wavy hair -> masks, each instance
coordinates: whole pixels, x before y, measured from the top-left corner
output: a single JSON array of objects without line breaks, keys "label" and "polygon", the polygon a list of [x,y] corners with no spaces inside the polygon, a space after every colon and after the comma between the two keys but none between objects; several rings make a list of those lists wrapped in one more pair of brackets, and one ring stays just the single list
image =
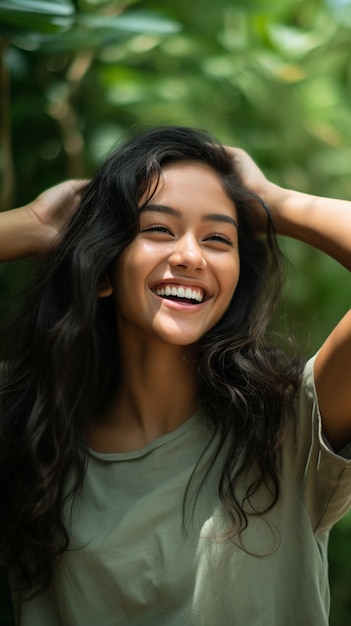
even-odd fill
[{"label": "wavy hair", "polygon": [[[194,161],[207,164],[218,174],[238,213],[241,272],[236,292],[226,314],[201,340],[198,345],[200,390],[200,400],[220,436],[218,451],[226,449],[219,487],[220,496],[238,532],[248,524],[247,504],[261,484],[269,484],[272,497],[267,509],[273,506],[279,496],[278,461],[288,422],[286,416],[299,380],[299,372],[277,348],[266,343],[265,334],[280,287],[280,256],[268,211],[263,202],[245,187],[235,166],[222,145],[205,133],[182,127],[168,127],[152,130],[131,138],[110,155],[92,179],[60,245],[43,256],[35,279],[9,334],[0,387],[0,549],[2,563],[16,569],[23,588],[31,592],[43,589],[50,581],[54,557],[69,548],[70,540],[64,517],[65,503],[75,494],[84,479],[87,462],[85,432],[89,418],[99,413],[111,398],[118,375],[118,344],[112,298],[99,298],[98,294],[104,279],[118,257],[138,233],[140,197],[152,195],[154,184],[167,162]],[[252,221],[258,202],[267,213],[267,236],[263,239],[256,236]],[[241,499],[233,486],[250,465],[257,467],[257,475]]]}]

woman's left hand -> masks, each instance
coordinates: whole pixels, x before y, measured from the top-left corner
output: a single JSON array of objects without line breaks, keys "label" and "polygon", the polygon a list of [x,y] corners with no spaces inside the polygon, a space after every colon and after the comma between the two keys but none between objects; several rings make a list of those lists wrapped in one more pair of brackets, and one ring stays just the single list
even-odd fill
[{"label": "woman's left hand", "polygon": [[[268,180],[261,170],[249,155],[243,150],[235,147],[225,147],[226,151],[233,161],[233,165],[239,174],[244,185],[253,193],[261,198],[269,208],[271,212],[273,208],[273,202],[276,192],[279,188]],[[267,217],[263,207],[257,203],[257,210],[254,219],[254,223],[259,234],[266,233]],[[274,217],[272,213],[273,222]]]}]

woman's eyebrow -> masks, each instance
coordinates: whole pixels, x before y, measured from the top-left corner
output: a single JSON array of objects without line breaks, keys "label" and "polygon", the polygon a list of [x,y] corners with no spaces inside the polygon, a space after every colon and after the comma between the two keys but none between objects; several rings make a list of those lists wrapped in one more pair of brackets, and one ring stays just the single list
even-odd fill
[{"label": "woman's eyebrow", "polygon": [[[140,209],[140,213],[148,212],[156,212],[170,215],[177,218],[182,218],[182,212],[177,209],[170,207],[166,205],[152,204],[146,204]],[[227,223],[233,226],[237,229],[238,227],[237,221],[232,217],[226,214],[218,213],[211,213],[205,214],[202,218],[202,222],[218,222]]]},{"label": "woman's eyebrow", "polygon": [[170,207],[166,205],[152,204],[149,203],[145,205],[140,209],[140,213],[143,213],[148,211],[151,212],[157,212],[166,214],[179,218],[181,218],[182,214],[179,210],[172,207]]},{"label": "woman's eyebrow", "polygon": [[207,214],[203,216],[202,221],[206,221],[205,222],[209,221],[227,223],[234,226],[237,230],[238,224],[236,220],[230,216],[226,214],[216,213],[210,213],[212,214]]}]

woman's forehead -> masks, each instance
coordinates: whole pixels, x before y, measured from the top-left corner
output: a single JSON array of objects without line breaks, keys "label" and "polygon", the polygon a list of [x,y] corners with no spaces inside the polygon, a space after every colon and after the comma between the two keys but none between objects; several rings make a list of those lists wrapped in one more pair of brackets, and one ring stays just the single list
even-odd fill
[{"label": "woman's forehead", "polygon": [[199,197],[209,195],[225,198],[227,202],[229,200],[235,208],[235,203],[224,184],[224,179],[215,169],[206,163],[200,161],[188,160],[183,161],[173,161],[162,166],[159,172],[152,175],[140,197],[138,204],[140,208],[148,202],[165,197],[171,197],[175,200],[180,199],[187,195],[191,198],[195,195]]}]

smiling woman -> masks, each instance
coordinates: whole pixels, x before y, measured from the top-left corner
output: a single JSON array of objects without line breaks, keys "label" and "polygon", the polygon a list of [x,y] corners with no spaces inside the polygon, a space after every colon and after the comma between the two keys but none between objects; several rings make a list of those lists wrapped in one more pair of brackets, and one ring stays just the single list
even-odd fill
[{"label": "smiling woman", "polygon": [[[10,571],[18,626],[84,626],[97,623],[166,626],[210,626],[227,623],[236,626],[295,626],[302,621],[311,626],[327,626],[329,602],[326,557],[329,530],[350,504],[350,449],[343,448],[350,439],[350,371],[351,323],[347,315],[305,369],[268,341],[266,330],[278,296],[281,278],[279,249],[273,231],[302,239],[350,265],[351,203],[312,197],[279,188],[268,181],[246,154],[238,149],[226,149],[201,131],[174,127],[157,129],[130,139],[108,158],[86,187],[66,183],[43,194],[29,205],[0,216],[0,243],[4,241],[5,259],[28,254],[43,255],[42,266],[12,329],[3,336],[8,345],[0,389],[0,512],[0,554]],[[330,202],[333,206],[333,220],[330,224]]]},{"label": "smiling woman", "polygon": [[[111,291],[115,291],[115,306],[119,336],[128,343],[129,352],[133,344],[144,345],[147,335],[153,340],[160,339],[167,344],[178,345],[182,353],[184,345],[194,344],[219,321],[231,302],[239,277],[239,255],[235,204],[224,189],[220,176],[211,168],[200,163],[182,162],[165,166],[150,200],[143,203],[140,212],[140,229],[134,240],[122,253],[114,268]],[[142,332],[144,340],[140,340],[138,330]]]}]

